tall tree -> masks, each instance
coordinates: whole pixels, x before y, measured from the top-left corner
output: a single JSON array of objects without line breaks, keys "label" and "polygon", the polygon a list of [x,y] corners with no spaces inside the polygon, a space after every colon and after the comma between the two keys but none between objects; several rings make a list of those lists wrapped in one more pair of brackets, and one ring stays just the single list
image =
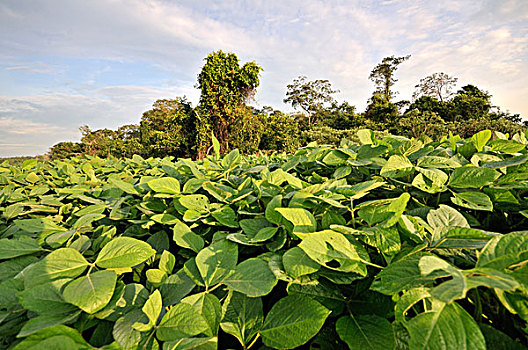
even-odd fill
[{"label": "tall tree", "polygon": [[211,134],[212,130],[220,143],[222,154],[229,150],[230,135],[234,132],[233,127],[237,125],[236,129],[240,128],[240,123],[235,122],[243,117],[240,113],[247,113],[245,106],[246,102],[253,96],[259,83],[259,76],[262,68],[254,62],[249,62],[240,67],[236,54],[218,51],[207,55],[206,62],[198,76],[198,87],[201,91],[201,95],[198,110],[199,117],[198,130],[198,158],[204,158],[211,144]]},{"label": "tall tree", "polygon": [[380,94],[389,103],[391,99],[396,93],[396,92],[391,91],[392,86],[398,81],[394,78],[394,74],[400,64],[409,59],[411,55],[406,55],[408,56],[396,57],[392,56],[384,58],[381,63],[375,66],[371,72],[369,78],[375,83],[376,87],[376,92]]},{"label": "tall tree", "polygon": [[336,90],[332,90],[331,83],[327,80],[322,80],[308,81],[306,76],[300,76],[287,86],[286,97],[283,102],[291,104],[294,109],[301,109],[306,115],[308,122],[308,127],[312,126],[312,124],[316,122],[316,116],[324,107],[325,103],[334,103],[335,101],[331,95],[340,91]]},{"label": "tall tree", "polygon": [[439,72],[441,73],[435,73],[424,78],[420,80],[419,84],[415,86],[416,90],[413,95],[414,100],[422,96],[428,96],[436,98],[442,102],[443,102],[453,95],[452,90],[456,83],[458,78],[454,77],[450,77],[447,73]]},{"label": "tall tree", "polygon": [[177,157],[191,157],[195,155],[196,130],[197,121],[195,113],[191,105],[185,98],[157,100],[154,104],[152,109],[143,113],[140,124],[140,132],[141,142],[148,156],[163,157],[171,155]]}]

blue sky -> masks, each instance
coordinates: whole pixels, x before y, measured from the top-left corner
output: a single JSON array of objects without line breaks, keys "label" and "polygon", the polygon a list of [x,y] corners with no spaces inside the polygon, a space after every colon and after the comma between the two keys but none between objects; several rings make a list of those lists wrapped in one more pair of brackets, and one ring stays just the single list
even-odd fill
[{"label": "blue sky", "polygon": [[225,1],[113,0],[76,1],[68,0],[0,0],[0,156],[44,154],[55,142],[80,140],[78,127],[85,124],[93,128],[116,128],[120,125],[139,122],[142,113],[150,108],[154,100],[185,95],[196,105],[199,94],[193,86],[207,53],[220,49],[236,53],[242,62],[255,61],[264,68],[255,103],[258,108],[267,105],[286,111],[292,110],[282,102],[288,83],[301,74],[311,79],[328,79],[340,92],[335,98],[345,100],[362,111],[374,88],[368,77],[371,70],[384,56],[413,55],[397,71],[399,99],[410,99],[415,86],[421,78],[440,70],[458,78],[458,87],[471,83],[491,92],[493,104],[528,118],[528,0],[470,0],[419,1],[391,0],[368,1],[310,0]]}]

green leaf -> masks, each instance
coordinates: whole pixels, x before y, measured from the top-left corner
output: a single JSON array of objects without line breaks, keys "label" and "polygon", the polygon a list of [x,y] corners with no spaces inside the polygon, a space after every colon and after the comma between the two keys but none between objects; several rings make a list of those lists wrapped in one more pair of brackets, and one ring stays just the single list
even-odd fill
[{"label": "green leaf", "polygon": [[168,276],[166,280],[160,285],[159,289],[162,296],[163,306],[167,306],[175,304],[192,291],[196,285],[192,279],[182,269],[175,274]]},{"label": "green leaf", "polygon": [[205,195],[195,194],[183,196],[179,198],[179,203],[184,207],[188,209],[193,210],[199,213],[207,213],[209,210],[209,199]]},{"label": "green leaf", "polygon": [[[53,326],[60,325],[64,323],[70,322],[80,315],[80,311],[66,314],[46,315],[38,316],[34,318],[29,319],[24,325],[16,337],[25,337],[39,331]],[[70,340],[74,347],[69,348],[72,349],[77,348],[74,341],[67,337],[61,337],[60,341],[57,341],[57,346],[62,346]],[[50,347],[53,349],[58,349],[58,347]],[[53,346],[49,344],[45,346]],[[45,345],[40,344],[41,347]],[[43,349],[47,349],[44,346]],[[60,337],[56,337],[57,339]],[[64,348],[68,349],[67,347]]]},{"label": "green leaf", "polygon": [[498,152],[509,153],[515,153],[519,152],[525,148],[525,145],[513,140],[502,140],[498,139],[500,140],[495,140],[490,143],[492,147],[492,151]]},{"label": "green leaf", "polygon": [[251,298],[241,293],[230,291],[222,306],[222,319],[220,326],[225,333],[235,336],[238,339],[242,346],[247,346],[258,332],[260,329],[263,322],[263,306],[261,298]]},{"label": "green leaf", "polygon": [[148,186],[155,192],[159,193],[172,194],[180,194],[180,184],[178,180],[174,178],[170,177],[161,177],[163,178],[154,179],[147,182]]},{"label": "green leaf", "polygon": [[307,233],[315,232],[317,228],[316,220],[312,214],[306,210],[301,208],[275,208],[275,211],[279,212],[284,218],[293,224],[293,233],[297,236],[301,238]]},{"label": "green leaf", "polygon": [[15,220],[14,222],[17,227],[24,231],[32,233],[50,232],[61,231],[66,231],[66,229],[57,225],[56,223],[49,218],[43,218],[27,219]]},{"label": "green leaf", "polygon": [[336,330],[340,337],[351,349],[366,350],[386,350],[394,348],[394,336],[391,324],[385,319],[375,315],[360,315],[356,316],[344,316],[338,319],[336,323]]},{"label": "green leaf", "polygon": [[215,137],[214,132],[215,131],[211,131],[211,136],[213,148],[215,155],[215,159],[219,159],[220,157],[220,144],[217,138]]},{"label": "green leaf", "polygon": [[319,303],[310,298],[298,295],[292,295],[281,299],[273,305],[266,317],[260,333],[264,344],[269,347],[285,349],[295,348],[304,344],[319,332],[326,319],[331,312]]},{"label": "green leaf", "polygon": [[282,257],[282,261],[286,272],[293,278],[297,278],[301,276],[310,274],[318,271],[321,266],[316,262],[309,257],[301,248],[297,247],[293,247],[284,253]]},{"label": "green leaf", "polygon": [[38,252],[42,250],[37,241],[38,240],[23,236],[18,239],[0,239],[0,259],[8,259],[16,257],[21,256],[32,254]]},{"label": "green leaf", "polygon": [[28,288],[48,282],[64,278],[74,278],[80,275],[86,268],[90,264],[86,260],[77,250],[70,248],[60,248],[50,253],[43,259],[30,267],[24,277],[24,284],[25,288]]},{"label": "green leaf", "polygon": [[99,271],[77,279],[68,284],[63,291],[63,296],[65,301],[77,306],[84,311],[91,314],[102,309],[110,300],[113,294],[117,278],[115,271],[104,270],[106,271]]},{"label": "green leaf", "polygon": [[393,178],[397,178],[404,177],[412,173],[414,167],[412,163],[405,156],[399,155],[392,155],[385,164],[380,171],[380,175],[386,177]]},{"label": "green leaf", "polygon": [[219,223],[225,226],[235,228],[239,227],[239,225],[235,211],[228,206],[225,206],[221,208],[220,209],[213,212],[211,214]]},{"label": "green leaf", "polygon": [[136,323],[143,323],[148,322],[148,320],[144,313],[139,309],[132,309],[131,311],[125,314],[116,321],[113,328],[112,335],[115,340],[123,349],[132,349],[140,342],[141,338],[141,333],[132,327]]},{"label": "green leaf", "polygon": [[451,201],[455,204],[466,208],[478,210],[489,211],[493,211],[493,204],[490,198],[485,194],[481,192],[462,192],[458,193],[454,193],[454,197],[451,197]]},{"label": "green leaf", "polygon": [[491,138],[492,134],[493,133],[489,130],[484,130],[477,133],[472,136],[471,140],[473,143],[478,152],[482,152],[484,148],[484,147]]},{"label": "green leaf", "polygon": [[459,188],[478,188],[492,184],[501,174],[492,169],[479,167],[461,167],[455,169],[451,175],[448,185],[452,187]]},{"label": "green leaf", "polygon": [[235,269],[234,273],[229,276],[224,282],[230,290],[238,291],[250,297],[256,297],[266,295],[271,292],[271,291],[277,282],[277,278],[271,271],[266,262],[257,258],[250,258],[239,264]]},{"label": "green leaf", "polygon": [[221,306],[220,302],[216,296],[212,294],[205,292],[195,294],[182,299],[182,303],[188,304],[194,307],[195,311],[199,314],[204,318],[208,325],[208,330],[203,332],[207,336],[218,336],[218,330],[221,318]]},{"label": "green leaf", "polygon": [[204,282],[206,287],[212,286],[221,281],[229,273],[235,268],[238,258],[238,245],[227,240],[221,240],[210,245],[199,252],[196,257],[196,265]]},{"label": "green leaf", "polygon": [[432,210],[427,214],[427,221],[430,226],[435,230],[435,239],[440,238],[440,233],[449,228],[454,227],[465,227],[469,228],[470,226],[465,217],[459,212],[457,210],[446,205],[441,204],[438,209]]},{"label": "green leaf", "polygon": [[266,207],[266,219],[270,222],[279,226],[282,220],[282,215],[274,209],[282,207],[282,197],[279,193],[279,195],[277,195],[271,199]]},{"label": "green leaf", "polygon": [[128,194],[139,195],[133,184],[121,180],[113,179],[109,179],[109,183],[110,183],[123,191]]},{"label": "green leaf", "polygon": [[486,343],[487,349],[497,349],[520,350],[526,350],[526,347],[512,339],[504,333],[488,325],[483,323],[479,323],[479,326],[485,339]]},{"label": "green leaf", "polygon": [[494,268],[499,270],[508,268],[510,266],[524,261],[528,253],[528,231],[522,231],[520,232],[514,232],[494,237],[488,243],[482,250],[479,255],[476,267],[485,267]]},{"label": "green leaf", "polygon": [[373,290],[388,295],[393,295],[402,291],[417,287],[431,284],[434,280],[434,276],[422,276],[419,266],[420,258],[427,254],[419,253],[405,257],[404,259],[393,262],[383,269],[376,277],[371,286],[371,290]]},{"label": "green leaf", "polygon": [[463,349],[486,350],[486,344],[483,336],[478,326],[471,316],[461,307],[455,303],[442,305],[439,310],[422,313],[410,320],[406,325],[410,335],[409,348],[414,349],[442,350],[459,349]]},{"label": "green leaf", "polygon": [[205,319],[201,315],[197,313],[194,307],[186,303],[180,303],[172,307],[163,317],[156,332],[157,339],[161,341],[172,341],[181,338],[192,337],[208,330],[209,330],[209,326]]},{"label": "green leaf", "polygon": [[48,327],[32,334],[13,347],[13,350],[42,349],[72,350],[75,349],[90,349],[91,347],[76,330],[63,325],[55,325],[57,326]]},{"label": "green leaf", "polygon": [[72,311],[76,310],[75,306],[67,303],[63,298],[60,291],[65,283],[69,282],[69,279],[62,279],[52,282],[44,283],[31,288],[27,288],[23,291],[18,293],[18,298],[20,303],[24,308],[42,315],[48,315],[72,312]]},{"label": "green leaf", "polygon": [[195,252],[199,252],[204,246],[204,242],[203,238],[196,234],[184,223],[176,219],[177,221],[173,228],[173,239],[178,246],[189,249],[193,250]]},{"label": "green leaf", "polygon": [[142,310],[148,318],[151,325],[156,325],[157,321],[162,309],[163,304],[162,303],[162,298],[161,294],[159,290],[155,290],[150,296],[148,300],[147,300],[142,308]]},{"label": "green leaf", "polygon": [[99,267],[106,268],[129,268],[142,263],[154,255],[156,252],[148,243],[129,237],[118,237],[113,239],[101,249],[95,262]]},{"label": "green leaf", "polygon": [[337,232],[330,230],[321,231],[309,234],[303,239],[299,246],[312,260],[330,269],[343,272],[354,272],[366,277],[367,272],[365,263],[370,261],[368,254],[362,245],[354,241],[350,241],[343,235]]}]

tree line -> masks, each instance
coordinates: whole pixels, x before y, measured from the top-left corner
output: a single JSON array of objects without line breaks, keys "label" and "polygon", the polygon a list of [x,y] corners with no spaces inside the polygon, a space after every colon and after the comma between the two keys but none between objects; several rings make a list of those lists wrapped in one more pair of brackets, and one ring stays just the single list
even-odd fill
[{"label": "tree line", "polygon": [[364,112],[358,112],[354,106],[345,101],[340,103],[332,97],[338,92],[328,80],[311,80],[301,75],[288,85],[284,102],[294,107],[295,113],[286,113],[266,106],[259,109],[249,105],[257,89],[262,68],[255,61],[241,65],[235,54],[219,51],[209,54],[198,76],[197,86],[201,92],[199,103],[195,108],[185,97],[157,100],[151,109],[143,113],[139,124],[125,125],[115,130],[106,129],[92,130],[87,126],[80,127],[82,135],[81,142],[61,142],[51,147],[49,154],[53,160],[84,154],[103,157],[130,157],[134,154],[150,157],[168,157],[203,158],[212,150],[212,133],[219,140],[221,154],[235,148],[246,154],[271,151],[292,151],[304,144],[314,141],[325,144],[338,144],[344,138],[353,139],[357,130],[363,128],[410,137],[436,139],[450,133],[468,137],[481,130],[486,129],[512,134],[526,127],[520,115],[505,112],[491,103],[491,94],[473,85],[465,85],[455,93],[456,78],[442,72],[433,74],[421,79],[417,85],[411,101],[401,100],[395,101],[398,92],[394,90],[398,66],[408,60],[411,56],[387,57],[374,67],[369,76],[376,87]]}]

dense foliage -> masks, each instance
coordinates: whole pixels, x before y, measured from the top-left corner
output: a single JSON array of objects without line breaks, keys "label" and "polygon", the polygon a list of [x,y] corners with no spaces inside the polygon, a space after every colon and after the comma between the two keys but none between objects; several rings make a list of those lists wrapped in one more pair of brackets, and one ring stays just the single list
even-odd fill
[{"label": "dense foliage", "polygon": [[197,87],[201,90],[199,105],[192,107],[185,97],[155,101],[152,109],[144,113],[139,125],[125,125],[115,131],[107,129],[92,130],[87,126],[81,127],[82,138],[80,143],[62,142],[53,146],[49,154],[52,159],[60,159],[86,154],[102,157],[130,157],[135,154],[145,157],[173,157],[203,158],[212,151],[210,136],[213,131],[220,144],[221,155],[238,148],[243,154],[254,154],[260,151],[293,151],[299,147],[313,141],[323,144],[339,145],[342,139],[356,134],[357,130],[367,128],[378,131],[417,138],[430,138],[436,141],[450,132],[467,138],[484,129],[512,134],[522,131],[523,121],[520,115],[502,111],[491,103],[491,95],[473,85],[466,85],[456,92],[452,92],[457,79],[440,71],[420,80],[413,95],[413,101],[393,101],[397,93],[394,88],[397,68],[411,56],[387,57],[372,70],[370,77],[376,88],[364,112],[359,112],[346,101],[339,103],[332,97],[337,92],[328,80],[309,81],[307,77],[300,76],[287,86],[285,102],[290,104],[301,113],[287,114],[266,106],[260,109],[248,106],[259,84],[259,75],[262,68],[254,62],[248,62],[241,66],[235,54],[218,51],[209,54],[198,77]]},{"label": "dense foliage", "polygon": [[341,147],[309,145],[291,155],[243,156],[236,150],[221,158],[219,141],[212,139],[214,154],[198,161],[134,157],[125,159],[91,157],[49,162],[26,161],[17,168],[5,162],[0,167],[0,347],[52,349],[158,349],[295,348],[307,343],[313,349],[522,349],[528,342],[525,323],[528,319],[528,230],[528,141],[524,133],[509,136],[484,130],[465,140],[453,135],[435,143],[391,135],[380,139],[369,129],[357,132],[358,143],[342,143]]}]

